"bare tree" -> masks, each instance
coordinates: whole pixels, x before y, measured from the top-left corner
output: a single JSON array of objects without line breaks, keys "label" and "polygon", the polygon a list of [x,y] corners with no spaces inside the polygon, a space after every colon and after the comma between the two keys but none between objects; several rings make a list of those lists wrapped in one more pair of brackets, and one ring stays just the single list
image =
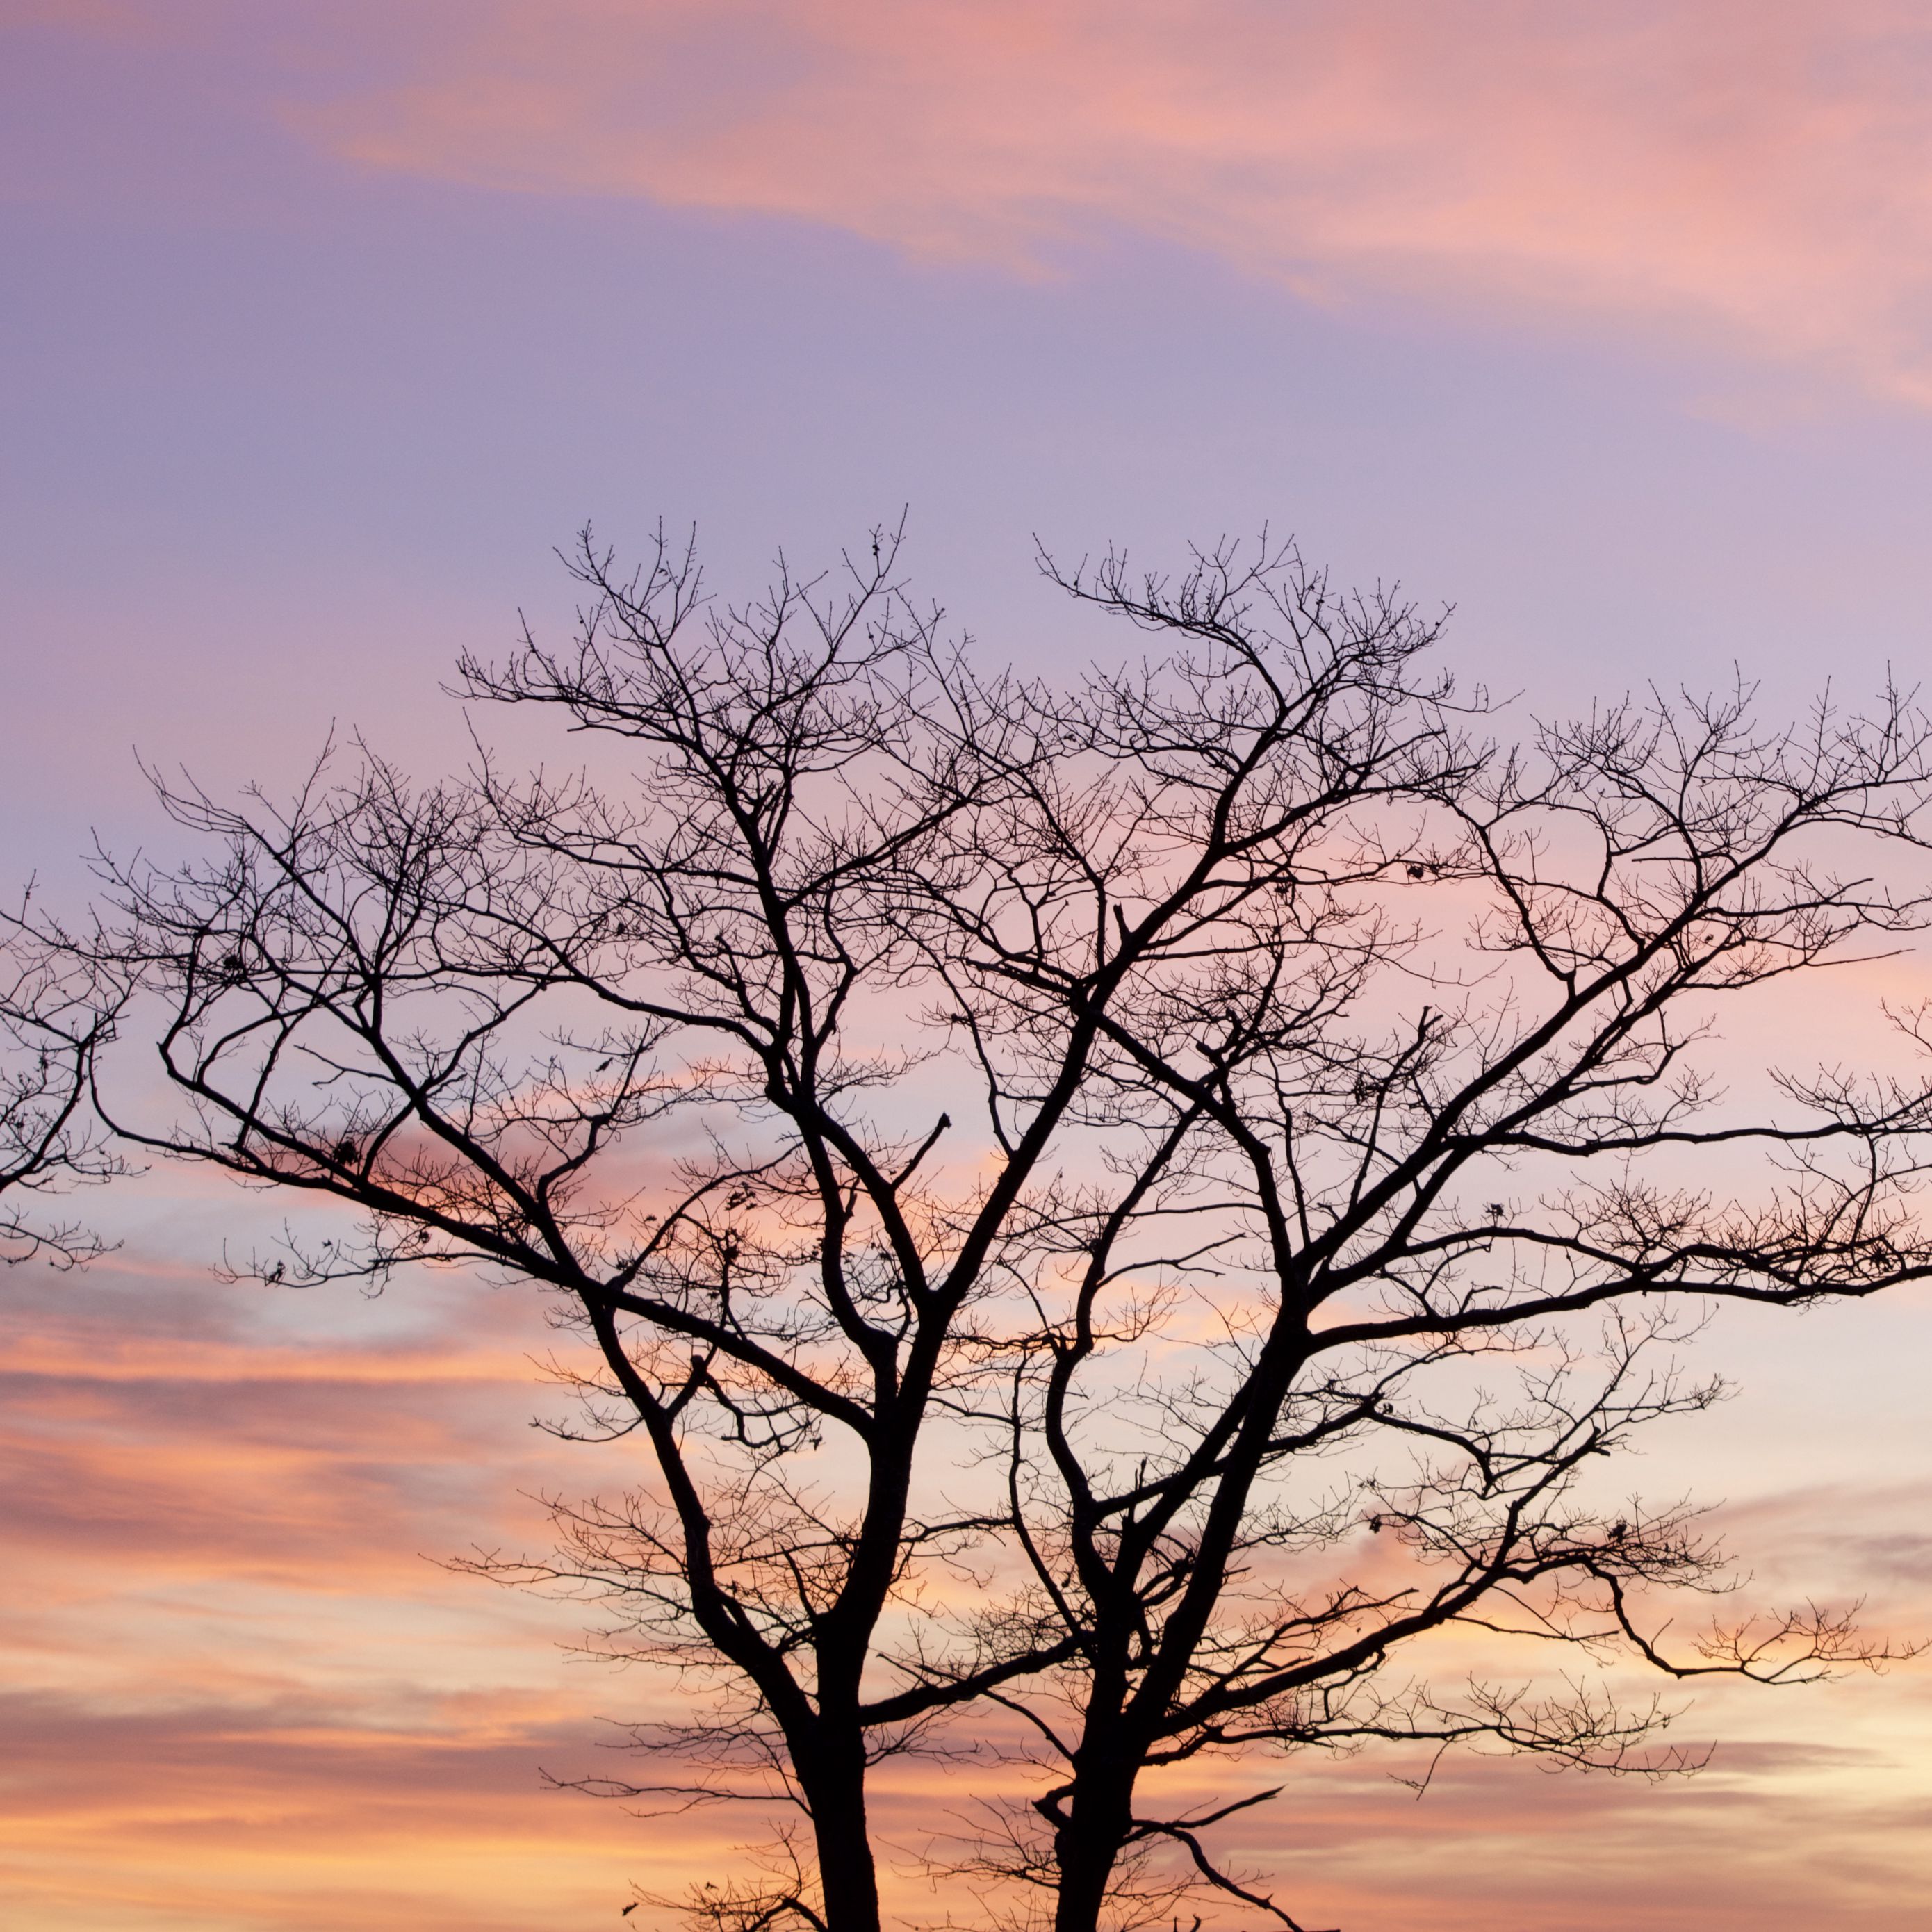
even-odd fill
[{"label": "bare tree", "polygon": [[1662,1712],[1386,1674],[1396,1653],[1468,1624],[1660,1664],[1786,1678],[1876,1654],[1825,1614],[1720,1632],[1687,1661],[1646,1636],[1643,1592],[1720,1576],[1687,1508],[1609,1507],[1583,1478],[1638,1426],[1712,1399],[1652,1359],[1712,1297],[1784,1304],[1865,1293],[1932,1270],[1911,1207],[1931,1101],[1923,1082],[1790,1076],[1727,1099],[1704,1042],[1726,1001],[1916,930],[1927,901],[1877,868],[1918,860],[1926,729],[1896,695],[1873,717],[1757,734],[1744,698],[1619,709],[1504,754],[1469,737],[1474,712],[1425,667],[1436,629],[1394,597],[1338,598],[1290,553],[1204,555],[1178,583],[1134,580],[1118,558],[1057,580],[1156,640],[1147,661],[1066,688],[980,671],[896,586],[894,537],[878,534],[838,595],[785,578],[754,606],[708,604],[688,550],[623,578],[587,538],[573,566],[587,596],[574,644],[461,667],[468,697],[558,714],[618,772],[517,778],[484,753],[466,777],[421,790],[366,752],[284,806],[163,787],[176,818],[216,849],[173,872],[110,865],[112,926],[94,952],[140,981],[178,1112],[109,1107],[130,1142],[364,1210],[359,1236],[290,1234],[246,1271],[291,1282],[474,1264],[546,1287],[594,1350],[580,1376],[593,1432],[642,1438],[650,1474],[624,1497],[560,1508],[562,1553],[537,1564],[479,1552],[490,1574],[588,1586],[610,1604],[612,1644],[696,1674],[684,1718],[641,1733],[682,1766],[630,1792],[790,1800],[808,1817],[813,1856],[693,1901],[700,1919],[868,1932],[880,1921],[866,1776],[891,1753],[968,1748],[946,1719],[970,1706],[1028,1728],[1043,1784],[968,1864],[1039,1894],[1069,1931],[1145,1917],[1192,1879],[1251,1909],[1264,1898],[1213,1858],[1206,1815],[1147,1799],[1172,1771],[1217,1752],[1469,1737],[1588,1764],[1627,1765]]},{"label": "bare tree", "polygon": [[656,1464],[653,1494],[625,1508],[628,1600],[665,1657],[723,1673],[716,1721],[674,1742],[709,1754],[695,1786],[662,1795],[778,1792],[810,1814],[818,1891],[786,1909],[854,1929],[878,1920],[864,1791],[868,1765],[1010,1666],[882,1696],[866,1679],[879,1622],[936,1556],[980,1528],[915,1508],[913,1461],[932,1403],[961,1374],[961,1316],[980,1292],[988,1253],[1081,1082],[1076,1055],[1021,1158],[991,1184],[962,1237],[929,1196],[921,1172],[948,1124],[940,1112],[879,1118],[919,1062],[902,1042],[920,965],[906,917],[956,863],[953,822],[993,801],[1039,754],[1022,692],[972,679],[892,584],[896,540],[881,532],[836,602],[787,580],[754,608],[707,608],[690,556],[660,548],[641,578],[619,580],[587,541],[576,568],[590,596],[576,650],[554,656],[532,641],[506,670],[464,664],[470,691],[514,704],[556,706],[575,728],[610,734],[642,764],[633,790],[612,796],[584,778],[512,784],[485,762],[467,779],[417,792],[372,757],[338,784],[323,769],[288,809],[166,790],[170,809],[221,854],[168,876],[136,867],[113,872],[122,927],[106,950],[160,1001],[161,1064],[188,1107],[158,1122],[110,1108],[130,1142],[221,1166],[250,1182],[354,1202],[370,1218],[359,1241],[301,1242],[250,1265],[268,1281],[386,1276],[400,1264],[482,1263],[556,1290],[598,1351],[610,1430],[640,1433]]},{"label": "bare tree", "polygon": [[96,1054],[112,1033],[118,1004],[99,976],[68,955],[48,950],[27,925],[23,914],[0,926],[0,1261],[11,1264],[38,1258],[65,1268],[97,1257],[106,1246],[98,1234],[76,1222],[48,1216],[46,1201],[76,1185],[106,1180],[122,1171],[122,1162],[105,1142],[88,1106],[88,1090]]},{"label": "bare tree", "polygon": [[[1102,1142],[1106,1175],[1030,1202],[1031,1332],[1014,1336],[1002,1424],[1010,1525],[1031,1574],[995,1618],[1074,1652],[991,1693],[1028,1724],[1054,1776],[968,1868],[1043,1887],[1062,1932],[1164,1915],[1190,1887],[1295,1921],[1216,1864],[1202,1831],[1274,1791],[1189,1814],[1142,1802],[1148,1776],[1258,1749],[1484,1739],[1574,1764],[1660,1772],[1687,1760],[1635,1748],[1669,1718],[1659,1705],[1622,1711],[1587,1680],[1554,1699],[1478,1682],[1456,1696],[1387,1672],[1399,1648],[1457,1624],[1643,1660],[1676,1678],[1716,1672],[1790,1682],[1886,1654],[1818,1609],[1718,1624],[1688,1654],[1667,1654],[1638,1606],[1658,1588],[1723,1588],[1726,1566],[1688,1506],[1617,1503],[1583,1478],[1646,1421],[1707,1406],[1720,1390],[1652,1360],[1713,1298],[1790,1306],[1922,1276],[1932,1255],[1916,1208],[1932,1111],[1926,1078],[1733,1070],[1761,1090],[1726,1097],[1700,1048],[1745,992],[1894,944],[1925,919],[1924,891],[1880,883],[1888,851],[1916,858],[1928,770],[1926,724],[1892,693],[1869,719],[1820,710],[1802,730],[1754,730],[1747,698],[1613,708],[1476,772],[1460,762],[1404,783],[1398,808],[1304,816],[1327,768],[1293,711],[1327,636],[1293,577],[1283,597],[1214,556],[1177,584],[1130,578],[1120,559],[1058,580],[1072,593],[1182,646],[1156,670],[1096,682],[1082,716],[1088,789],[1035,793],[984,855],[998,888],[952,906],[956,935],[940,967],[973,1013],[996,1103],[1022,1114],[1040,1071],[1033,1046],[1113,976],[1082,1098]],[[1924,1046],[1923,1013],[1900,1021],[1907,1048]]]}]

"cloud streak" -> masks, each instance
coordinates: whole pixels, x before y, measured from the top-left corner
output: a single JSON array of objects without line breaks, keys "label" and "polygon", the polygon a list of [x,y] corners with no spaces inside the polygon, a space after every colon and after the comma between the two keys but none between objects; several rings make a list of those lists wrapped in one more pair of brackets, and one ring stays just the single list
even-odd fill
[{"label": "cloud streak", "polygon": [[[542,1514],[518,1492],[621,1483],[622,1450],[573,1451],[524,1426],[538,1406],[528,1357],[547,1340],[536,1300],[458,1282],[402,1284],[392,1304],[262,1294],[145,1270],[136,1254],[81,1282],[8,1282],[9,1328],[0,1360],[0,1488],[10,1587],[0,1608],[0,1727],[9,1741],[0,1898],[22,1932],[382,1932],[457,1922],[487,1932],[611,1922],[634,1881],[669,1891],[724,1865],[750,1820],[716,1811],[653,1826],[614,1806],[543,1790],[539,1775],[612,1770],[598,1718],[663,1715],[666,1686],[571,1665],[557,1649],[579,1635],[584,1609],[491,1591],[423,1561],[476,1538],[517,1546],[542,1540]],[[1737,1740],[1689,1789],[1544,1777],[1528,1766],[1451,1760],[1422,1807],[1388,1780],[1389,1761],[1292,1765],[1285,1801],[1254,1816],[1241,1862],[1277,1874],[1298,1907],[1363,1932],[1430,1923],[1470,1932],[1508,1918],[1580,1932],[1682,1932],[1747,1911],[1769,1932],[1829,1918],[1862,1932],[1906,1932],[1932,1872],[1904,1825],[1928,1797],[1899,1742],[1924,1730],[1927,1676],[1914,1671],[1833,1694],[1703,1698],[1688,1726]],[[1781,1553],[1774,1589],[1844,1567],[1886,1591],[1882,1614],[1910,1619],[1932,1596],[1921,1540],[1898,1529],[1922,1516],[1922,1496],[1904,1485],[1856,1496],[1826,1491],[1742,1512],[1739,1540]],[[911,1762],[881,1774],[880,1835],[902,1852],[956,1826],[965,1800],[991,1782],[1023,1796],[1014,1774]],[[893,1886],[908,1919],[931,1916],[930,1894],[909,1870]],[[1847,1860],[1866,1875],[1851,1894],[1838,1884]]]},{"label": "cloud streak", "polygon": [[111,1926],[214,1932],[382,1932],[430,1922],[514,1932],[534,1923],[602,1922],[665,1856],[622,1811],[543,1790],[541,1768],[576,1776],[599,1764],[598,1709],[625,1694],[605,1676],[572,1668],[557,1647],[580,1634],[579,1610],[492,1591],[425,1560],[479,1541],[541,1540],[542,1514],[518,1490],[591,1480],[563,1448],[524,1426],[544,1402],[527,1359],[544,1339],[535,1300],[407,1283],[392,1309],[249,1293],[144,1270],[136,1254],[82,1282],[7,1281],[8,1331],[0,1357],[0,1524],[10,1585],[0,1603],[0,1723],[9,1750],[0,1786],[0,1916],[24,1932]]},{"label": "cloud streak", "polygon": [[842,229],[926,259],[982,261],[1038,273],[1099,237],[1138,233],[1214,256],[1315,300],[1381,314],[1417,308],[1653,331],[1830,374],[1892,399],[1931,405],[1932,28],[1895,0],[1773,0],[1684,9],[1647,0],[1613,8],[1519,1],[1318,0],[1292,8],[1246,0],[1186,8],[1162,0],[1003,0],[903,8],[870,1],[493,0],[482,6],[404,9],[415,28],[393,74],[291,114],[314,139],[363,165],[511,190],[641,197],[673,206],[790,217]]}]

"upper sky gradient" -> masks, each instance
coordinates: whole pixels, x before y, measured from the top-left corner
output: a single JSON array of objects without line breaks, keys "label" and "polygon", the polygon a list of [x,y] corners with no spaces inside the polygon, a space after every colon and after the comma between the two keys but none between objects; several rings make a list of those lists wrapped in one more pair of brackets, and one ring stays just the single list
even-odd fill
[{"label": "upper sky gradient", "polygon": [[[212,790],[286,783],[330,734],[358,730],[424,776],[466,755],[464,718],[441,690],[455,656],[568,618],[568,585],[550,552],[587,520],[621,549],[693,521],[721,587],[753,588],[777,548],[810,566],[908,507],[912,580],[990,656],[1070,664],[1113,647],[1048,595],[1031,558],[1123,542],[1151,563],[1264,523],[1348,580],[1394,580],[1450,621],[1448,658],[1532,716],[1642,686],[1759,680],[1773,710],[1926,670],[1932,606],[1932,14],[1903,0],[0,0],[0,874],[73,899],[88,838],[168,850],[136,758],[188,768]],[[457,1283],[280,1300],[218,1285],[209,1268],[269,1210],[189,1175],[158,1174],[109,1209],[122,1250],[83,1277],[0,1278],[4,1790],[0,1919],[22,1932],[521,1932],[613,1924],[628,1889],[717,1859],[729,1821],[652,1826],[539,1783],[596,1768],[597,1714],[633,1714],[646,1688],[562,1657],[579,1613],[504,1595],[422,1560],[541,1535],[526,1491],[601,1478],[526,1424],[549,1406],[526,1358],[550,1346],[535,1310]],[[1256,1830],[1253,1862],[1294,1872],[1312,1922],[1362,1932],[1907,1932],[1932,1886],[1932,1676],[1913,1666],[1874,1682],[1701,1700],[1683,1728],[1735,1741],[1702,1781],[1660,1790],[1463,1764],[1418,1808],[1370,1758],[1316,1774]],[[1660,1447],[1644,1486],[1729,1498],[1735,1540],[1770,1592],[1870,1598],[1869,1622],[1932,1634],[1932,1432],[1922,1408],[1932,1304],[1724,1324],[1709,1352],[1742,1379],[1741,1398]],[[1895,961],[1858,982],[1874,998],[1924,990],[1923,962]],[[1823,1017],[1784,1010],[1777,1050],[1805,1052]]]}]

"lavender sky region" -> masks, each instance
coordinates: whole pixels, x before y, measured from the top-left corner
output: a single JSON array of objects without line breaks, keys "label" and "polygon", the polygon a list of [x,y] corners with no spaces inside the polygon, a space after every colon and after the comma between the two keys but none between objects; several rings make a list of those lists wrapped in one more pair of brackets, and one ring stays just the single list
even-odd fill
[{"label": "lavender sky region", "polygon": [[[721,589],[754,590],[778,548],[809,568],[906,510],[910,578],[987,658],[1064,669],[1120,648],[1039,580],[1032,544],[1071,556],[1118,540],[1152,563],[1264,524],[1346,581],[1399,580],[1426,609],[1453,604],[1446,656],[1527,721],[1635,688],[1758,681],[1773,712],[1924,674],[1932,630],[1932,26],[1890,0],[1600,7],[1502,0],[1324,4],[693,0],[0,0],[0,878],[78,905],[89,842],[170,850],[137,758],[229,790],[292,784],[334,730],[430,776],[470,755],[452,662],[569,621],[570,586],[551,553],[588,519],[622,551],[692,523]],[[529,1422],[561,1407],[534,1365],[554,1343],[535,1306],[460,1280],[404,1281],[383,1300],[224,1286],[210,1270],[272,1208],[167,1169],[91,1203],[122,1246],[86,1274],[2,1278],[0,1919],[26,1932],[364,1932],[613,1924],[632,1883],[668,1886],[727,1856],[729,1818],[653,1824],[540,1782],[590,1770],[650,1687],[572,1655],[580,1613],[439,1568],[469,1545],[539,1541],[538,1493],[611,1480]],[[1822,1690],[1701,1695],[1682,1732],[1727,1742],[1701,1779],[1662,1789],[1452,1760],[1419,1805],[1372,1756],[1308,1774],[1240,1852],[1290,1878],[1313,1922],[1364,1932],[1678,1932],[1721,1924],[1906,1932],[1932,1888],[1932,1676],[1924,1663]],[[1742,1384],[1734,1402],[1660,1432],[1634,1481],[1717,1498],[1766,1595],[1865,1598],[1875,1628],[1932,1635],[1932,1300],[1909,1296],[1802,1318],[1726,1316],[1698,1352]],[[1766,1006],[1739,1058],[1897,1052],[1843,1014],[1932,991],[1923,950],[1848,978],[1842,1009]],[[952,1801],[942,1773],[912,1773],[884,1800],[889,1838]]]}]

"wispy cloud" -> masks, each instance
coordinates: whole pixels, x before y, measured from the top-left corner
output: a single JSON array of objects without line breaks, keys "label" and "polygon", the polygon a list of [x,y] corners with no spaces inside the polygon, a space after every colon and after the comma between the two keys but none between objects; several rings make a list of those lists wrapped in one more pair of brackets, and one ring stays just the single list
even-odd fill
[{"label": "wispy cloud", "polygon": [[217,1696],[149,1710],[103,1709],[70,1696],[8,1694],[0,1706],[13,1762],[33,1773],[14,1802],[0,1877],[10,1926],[191,1925],[205,1932],[257,1932],[260,1928],[395,1932],[404,1926],[454,1924],[516,1932],[533,1924],[614,1922],[631,1880],[662,1866],[662,1854],[617,1810],[538,1788],[535,1766],[575,1766],[593,1755],[587,1724],[553,1697],[446,1696],[402,1724],[378,1723],[368,1709],[347,1713],[302,1685],[298,1667],[278,1699],[250,1705]]},{"label": "wispy cloud", "polygon": [[[598,1718],[663,1715],[667,1686],[569,1663],[557,1649],[580,1634],[585,1609],[495,1592],[424,1562],[477,1540],[524,1547],[542,1539],[542,1512],[519,1491],[621,1485],[622,1450],[572,1450],[525,1426],[542,1406],[526,1358],[550,1342],[533,1299],[458,1282],[405,1286],[393,1307],[220,1288],[130,1256],[82,1282],[13,1277],[0,1369],[0,1484],[10,1586],[0,1605],[10,1784],[0,1896],[25,1932],[193,1928],[195,1932],[380,1932],[458,1922],[488,1932],[614,1918],[633,1880],[668,1889],[718,1868],[752,1820],[719,1812],[654,1825],[572,1794],[545,1793],[538,1775],[630,1768],[605,1755]],[[1452,1760],[1422,1807],[1388,1779],[1388,1760],[1288,1766],[1288,1796],[1254,1818],[1242,1862],[1282,1876],[1285,1896],[1366,1932],[1428,1920],[1456,1932],[1511,1922],[1606,1932],[1639,1910],[1661,1932],[1760,1910],[1768,1927],[1787,1906],[1868,1932],[1906,1932],[1928,1882],[1900,1808],[1924,1801],[1909,1747],[1930,1679],[1913,1671],[1838,1692],[1702,1699],[1686,1730],[1737,1741],[1688,1790],[1545,1777],[1527,1766]],[[1928,1591],[1913,1489],[1820,1493],[1749,1511],[1739,1542],[1781,1555],[1754,1596],[1834,1586],[1840,1570],[1886,1592],[1874,1614],[1920,1624]],[[959,1826],[974,1796],[1018,1774],[911,1762],[882,1775],[880,1833],[902,1852]],[[931,1916],[923,1882],[907,1873],[893,1882],[908,1920]],[[1852,1898],[1838,1883],[1847,1862],[1868,1876]]]},{"label": "wispy cloud", "polygon": [[411,1284],[392,1310],[251,1293],[144,1269],[136,1253],[82,1281],[8,1280],[9,1335],[0,1352],[0,1527],[9,1585],[0,1598],[0,1730],[8,1739],[0,1916],[25,1932],[114,1925],[220,1932],[390,1932],[430,1922],[512,1932],[534,1923],[614,1919],[633,1879],[682,1872],[694,1846],[724,1856],[702,1822],[666,1846],[618,1808],[543,1790],[542,1770],[568,1777],[606,1768],[596,1714],[650,1693],[572,1663],[560,1648],[580,1636],[581,1606],[544,1604],[447,1573],[434,1560],[476,1542],[518,1548],[544,1540],[542,1511],[523,1491],[623,1479],[608,1460],[596,1475],[526,1420],[547,1402],[528,1360],[548,1340],[534,1299]]},{"label": "wispy cloud", "polygon": [[1889,397],[1932,405],[1932,25],[1897,0],[1758,0],[1688,8],[1646,0],[1612,8],[1520,0],[1313,0],[1289,8],[1256,0],[992,0],[912,8],[854,0],[490,0],[485,5],[412,7],[406,77],[355,86],[298,117],[313,136],[362,164],[509,189],[644,197],[674,206],[786,215],[848,230],[922,257],[976,260],[1037,272],[1094,236],[1124,230],[1207,252],[1319,301],[1668,328],[1756,357],[1825,369]]}]

